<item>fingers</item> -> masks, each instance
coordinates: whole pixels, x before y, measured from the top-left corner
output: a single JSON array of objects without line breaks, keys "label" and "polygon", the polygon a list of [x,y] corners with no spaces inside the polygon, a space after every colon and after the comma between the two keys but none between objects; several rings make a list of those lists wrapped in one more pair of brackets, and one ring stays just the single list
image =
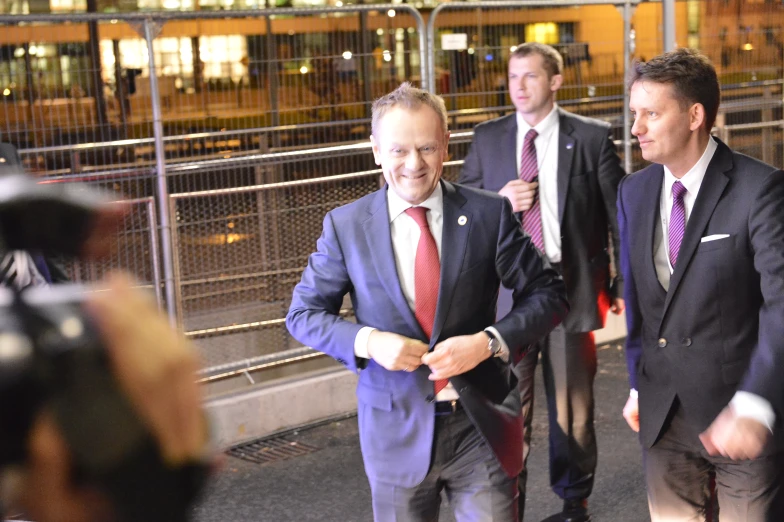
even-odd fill
[{"label": "fingers", "polygon": [[515,212],[525,211],[530,209],[536,197],[538,186],[538,182],[530,183],[517,179],[509,182],[499,193],[501,195],[509,199]]},{"label": "fingers", "polygon": [[638,432],[640,428],[639,423],[639,407],[638,400],[634,397],[629,396],[622,412],[624,418],[629,426],[633,431]]},{"label": "fingers", "polygon": [[623,416],[630,428],[635,432],[639,432],[639,416],[630,414],[624,411]]},{"label": "fingers", "polygon": [[428,345],[420,341],[388,332],[373,330],[368,340],[368,355],[381,366],[390,371],[415,371],[422,363],[421,358],[428,350]]}]

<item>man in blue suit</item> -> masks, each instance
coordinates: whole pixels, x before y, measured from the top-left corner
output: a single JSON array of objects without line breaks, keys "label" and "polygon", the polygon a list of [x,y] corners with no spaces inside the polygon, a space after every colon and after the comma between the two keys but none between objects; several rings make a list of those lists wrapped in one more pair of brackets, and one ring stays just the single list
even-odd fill
[{"label": "man in blue suit", "polygon": [[[710,134],[721,99],[717,73],[706,57],[690,49],[679,49],[634,66],[629,104],[635,120],[632,132],[639,140],[642,156],[653,164],[621,181],[618,197],[618,215],[628,324],[627,355],[632,390],[623,414],[640,438],[652,522],[719,520],[726,522],[768,522],[784,520],[784,448],[781,428],[784,350],[784,172],[736,152]],[[720,512],[718,519],[713,511],[712,478]]]},{"label": "man in blue suit", "polygon": [[[557,325],[568,311],[563,282],[541,257],[516,220],[508,200],[488,192],[454,185],[440,179],[449,137],[443,100],[406,83],[374,103],[371,141],[376,162],[381,166],[387,184],[381,190],[327,213],[321,238],[294,293],[286,324],[295,338],[328,354],[360,376],[357,389],[360,440],[376,521],[438,521],[441,491],[445,489],[458,521],[516,521],[516,478],[522,467],[522,424],[520,398],[509,364],[521,358],[527,346],[538,341]],[[514,306],[507,316],[495,323],[496,301],[500,283],[514,290]],[[340,318],[339,311],[346,293],[351,299],[357,323]]]}]

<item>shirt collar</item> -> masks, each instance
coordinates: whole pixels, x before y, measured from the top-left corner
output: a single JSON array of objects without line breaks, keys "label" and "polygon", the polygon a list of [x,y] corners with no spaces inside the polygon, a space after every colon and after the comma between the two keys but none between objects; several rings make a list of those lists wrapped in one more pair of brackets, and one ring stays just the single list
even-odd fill
[{"label": "shirt collar", "polygon": [[[387,191],[387,200],[389,212],[390,223],[394,221],[399,215],[409,208],[413,206],[398,196],[396,192],[390,186]],[[432,214],[441,214],[443,207],[443,191],[440,181],[434,190],[426,200],[417,206],[428,208]]]},{"label": "shirt collar", "polygon": [[[537,132],[538,136],[546,135],[554,129],[558,121],[558,105],[554,104],[553,108],[549,114],[541,121],[533,127]],[[517,125],[519,133],[524,136],[532,127],[524,120],[522,115],[518,112],[516,112]]]},{"label": "shirt collar", "polygon": [[695,164],[680,180],[674,176],[668,168],[664,165],[664,184],[665,194],[669,197],[672,193],[672,186],[675,181],[679,181],[684,185],[690,196],[695,197],[699,190],[711,160],[717,148],[717,143],[711,136],[703,154]]}]

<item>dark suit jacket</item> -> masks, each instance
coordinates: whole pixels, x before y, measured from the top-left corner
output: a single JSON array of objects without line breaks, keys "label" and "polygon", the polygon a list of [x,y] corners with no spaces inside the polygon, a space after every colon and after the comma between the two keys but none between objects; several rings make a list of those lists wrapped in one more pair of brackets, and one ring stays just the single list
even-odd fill
[{"label": "dark suit jacket", "polygon": [[[770,401],[780,420],[784,386],[784,234],[784,172],[733,151],[721,142],[708,168],[690,216],[668,292],[658,282],[653,260],[655,227],[660,217],[659,205],[664,168],[656,163],[626,178],[619,188],[618,202],[628,333],[626,349],[631,385],[639,391],[641,440],[648,448],[657,440],[676,394],[696,430],[703,431],[728,403],[737,390],[749,391]],[[725,238],[703,243],[701,238],[717,234],[730,234]]]},{"label": "dark suit jacket", "polygon": [[[562,281],[552,269],[546,267],[529,239],[524,236],[507,200],[493,194],[443,182],[444,198],[440,289],[432,338],[428,341],[401,291],[394,256],[385,188],[326,214],[321,238],[295,290],[286,323],[291,334],[302,343],[324,352],[360,375],[357,389],[360,438],[366,471],[371,478],[411,488],[423,480],[429,468],[434,430],[433,382],[428,380],[429,370],[425,365],[413,372],[388,371],[372,360],[357,359],[354,354],[354,340],[361,327],[366,325],[430,343],[431,350],[437,342],[456,336],[476,333],[493,324],[508,344],[515,358],[521,357],[523,348],[548,334],[568,311]],[[520,398],[509,365],[492,357],[466,373],[450,378],[468,414],[511,478],[522,469],[522,426]],[[514,290],[515,308],[500,323],[493,320],[500,281]],[[356,324],[341,318],[338,314],[346,293],[351,295]],[[457,219],[468,218],[463,225]]]},{"label": "dark suit jacket", "polygon": [[[622,293],[622,278],[617,277],[611,282],[608,237],[612,235],[615,266],[618,266],[618,236],[616,214],[617,187],[624,174],[609,132],[609,124],[575,115],[558,108],[560,126],[558,142],[558,202],[562,244],[562,272],[571,309],[563,324],[569,332],[588,332],[603,326],[610,297],[620,297]],[[466,185],[497,192],[510,181],[518,178],[515,154],[517,130],[516,114],[511,114],[476,126],[473,142],[464,163],[459,182]],[[499,303],[499,314],[507,307],[504,303],[509,298],[503,294]]]}]

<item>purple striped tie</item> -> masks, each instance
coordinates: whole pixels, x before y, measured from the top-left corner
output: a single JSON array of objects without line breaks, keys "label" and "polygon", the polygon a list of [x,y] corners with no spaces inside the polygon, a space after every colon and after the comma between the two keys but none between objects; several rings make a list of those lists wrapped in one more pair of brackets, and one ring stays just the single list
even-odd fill
[{"label": "purple striped tie", "polygon": [[[520,180],[530,183],[537,180],[538,174],[538,165],[535,145],[534,140],[538,135],[537,131],[532,128],[526,133],[521,155]],[[523,229],[540,251],[544,251],[544,246],[540,202],[537,194],[530,209],[523,213],[522,222]]]},{"label": "purple striped tie", "polygon": [[685,207],[683,199],[688,190],[685,187],[680,181],[676,181],[672,186],[673,204],[669,224],[669,256],[670,262],[673,268],[675,267],[677,260],[686,225]]}]

